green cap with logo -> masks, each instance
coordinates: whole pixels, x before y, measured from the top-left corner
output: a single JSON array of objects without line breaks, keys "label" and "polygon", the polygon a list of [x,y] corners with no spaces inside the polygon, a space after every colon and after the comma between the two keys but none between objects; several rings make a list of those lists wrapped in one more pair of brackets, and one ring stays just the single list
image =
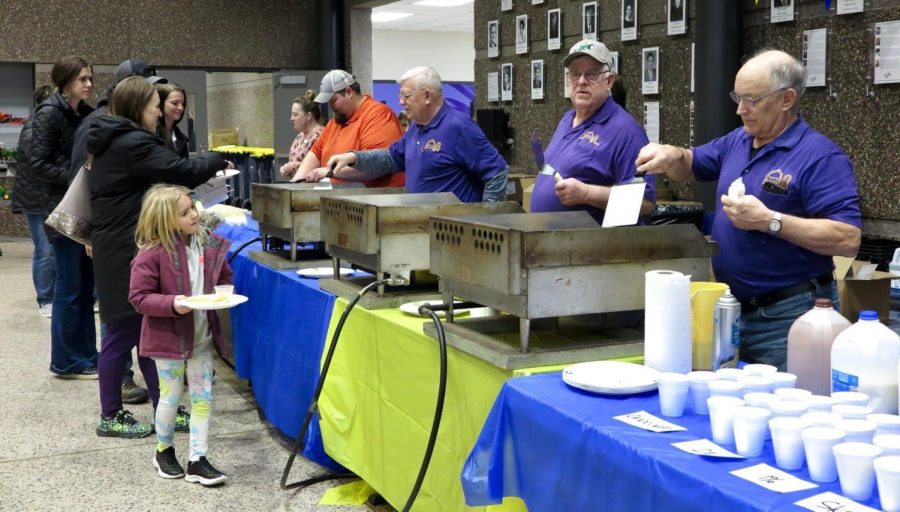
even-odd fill
[{"label": "green cap with logo", "polygon": [[567,68],[571,62],[575,59],[582,56],[588,56],[602,64],[609,66],[612,59],[610,52],[603,43],[593,40],[585,39],[578,42],[571,47],[568,54],[564,60],[564,64]]}]

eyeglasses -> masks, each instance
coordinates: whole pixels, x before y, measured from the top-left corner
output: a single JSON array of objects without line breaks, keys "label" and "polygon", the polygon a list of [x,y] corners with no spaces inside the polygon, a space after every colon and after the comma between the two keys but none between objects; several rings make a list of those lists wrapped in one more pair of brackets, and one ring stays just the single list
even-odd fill
[{"label": "eyeglasses", "polygon": [[741,105],[742,103],[749,104],[750,107],[755,107],[759,102],[768,97],[780,92],[784,91],[788,89],[788,87],[783,87],[772,91],[764,95],[754,98],[747,96],[742,97],[737,95],[736,91],[731,91],[729,94],[730,98],[738,105]]},{"label": "eyeglasses", "polygon": [[589,83],[594,83],[598,81],[602,75],[610,72],[608,68],[601,70],[593,70],[587,71],[583,73],[568,73],[568,80],[573,83],[577,83],[583,76]]},{"label": "eyeglasses", "polygon": [[428,89],[421,89],[410,93],[406,93],[400,92],[398,95],[399,100],[403,101],[407,101],[413,96],[419,92],[421,92],[426,90]]}]

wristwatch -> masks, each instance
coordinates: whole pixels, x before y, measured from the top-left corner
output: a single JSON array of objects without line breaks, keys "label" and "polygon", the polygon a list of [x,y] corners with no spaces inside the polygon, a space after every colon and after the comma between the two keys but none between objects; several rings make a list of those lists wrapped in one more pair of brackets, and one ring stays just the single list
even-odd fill
[{"label": "wristwatch", "polygon": [[768,228],[769,234],[776,236],[778,235],[782,227],[782,214],[779,212],[775,212],[773,218],[769,221]]}]

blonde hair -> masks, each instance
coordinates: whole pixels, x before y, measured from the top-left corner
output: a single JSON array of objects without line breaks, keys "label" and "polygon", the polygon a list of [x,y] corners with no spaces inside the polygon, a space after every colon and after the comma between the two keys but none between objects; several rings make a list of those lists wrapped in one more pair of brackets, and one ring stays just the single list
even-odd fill
[{"label": "blonde hair", "polygon": [[[161,245],[168,253],[174,254],[180,231],[178,225],[179,213],[177,207],[178,200],[182,197],[190,197],[188,189],[184,187],[166,184],[158,184],[151,187],[144,196],[135,234],[135,242],[140,250],[147,250]],[[207,233],[204,228],[200,227],[196,235],[202,244],[206,242]]]}]

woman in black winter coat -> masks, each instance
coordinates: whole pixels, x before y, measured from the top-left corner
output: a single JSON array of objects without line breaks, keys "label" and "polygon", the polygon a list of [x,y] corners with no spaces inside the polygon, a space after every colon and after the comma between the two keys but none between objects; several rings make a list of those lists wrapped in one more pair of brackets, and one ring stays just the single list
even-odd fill
[{"label": "woman in black winter coat", "polygon": [[[27,169],[42,182],[47,199],[45,215],[53,210],[65,194],[76,169],[69,168],[75,132],[82,119],[94,110],[84,102],[91,94],[93,87],[92,67],[81,57],[69,56],[59,60],[51,69],[51,79],[58,91],[38,106],[31,121],[29,147],[27,158]],[[83,246],[48,227],[45,232],[53,246],[56,279],[54,288],[51,327],[51,356],[50,371],[62,378],[97,379],[96,361],[97,357],[93,304],[93,273],[90,261]]]},{"label": "woman in black winter coat", "polygon": [[161,136],[166,146],[180,156],[185,158],[189,156],[188,137],[178,127],[187,109],[186,91],[177,84],[169,83],[157,83],[155,86],[160,99],[160,110],[162,114],[156,133]]},{"label": "woman in black winter coat", "polygon": [[[92,246],[94,268],[96,272],[101,321],[107,323],[107,331],[101,342],[101,353],[99,361],[101,416],[97,430],[98,435],[116,437],[143,437],[151,433],[151,424],[139,422],[122,409],[121,384],[126,361],[139,341],[142,317],[134,310],[128,300],[131,261],[136,254],[135,231],[143,196],[154,183],[172,183],[192,188],[205,182],[230,164],[220,155],[213,152],[194,159],[183,158],[171,151],[155,133],[160,118],[159,97],[154,87],[141,77],[130,77],[118,83],[109,100],[109,115],[96,117],[89,129],[87,144],[88,153],[94,157],[89,177],[93,218]],[[138,361],[155,409],[159,398],[158,378],[153,360],[139,356]]]}]

